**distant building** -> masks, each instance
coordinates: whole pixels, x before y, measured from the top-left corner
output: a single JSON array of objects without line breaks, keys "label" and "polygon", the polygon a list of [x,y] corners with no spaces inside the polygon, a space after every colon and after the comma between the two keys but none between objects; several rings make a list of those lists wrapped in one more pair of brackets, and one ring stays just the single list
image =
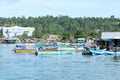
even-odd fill
[{"label": "distant building", "polygon": [[2,30],[3,37],[4,35],[7,39],[9,36],[9,38],[18,36],[22,36],[24,33],[28,35],[26,36],[32,36],[34,31],[35,31],[35,28],[31,27],[21,27],[17,26],[13,26],[11,27],[0,27],[1,32]]},{"label": "distant building", "polygon": [[48,36],[47,40],[51,40],[49,41],[54,40],[59,40],[59,35],[48,35]]}]

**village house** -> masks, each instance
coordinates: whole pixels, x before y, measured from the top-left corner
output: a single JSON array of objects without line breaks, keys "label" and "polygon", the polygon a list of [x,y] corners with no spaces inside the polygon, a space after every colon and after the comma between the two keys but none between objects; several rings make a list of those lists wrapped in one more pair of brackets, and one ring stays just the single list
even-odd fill
[{"label": "village house", "polygon": [[53,35],[48,35],[47,40],[48,40],[52,41],[53,39],[53,41],[58,40],[59,40],[59,35],[57,35],[51,34]]}]

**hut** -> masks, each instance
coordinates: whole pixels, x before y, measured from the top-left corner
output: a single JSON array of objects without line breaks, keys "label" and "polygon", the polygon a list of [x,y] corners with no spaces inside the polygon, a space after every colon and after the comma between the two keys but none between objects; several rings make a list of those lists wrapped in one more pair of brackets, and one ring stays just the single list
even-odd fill
[{"label": "hut", "polygon": [[106,46],[109,46],[110,49],[116,47],[120,47],[120,32],[102,32],[101,37],[101,39],[106,41],[107,43],[108,41],[108,45],[106,42]]}]

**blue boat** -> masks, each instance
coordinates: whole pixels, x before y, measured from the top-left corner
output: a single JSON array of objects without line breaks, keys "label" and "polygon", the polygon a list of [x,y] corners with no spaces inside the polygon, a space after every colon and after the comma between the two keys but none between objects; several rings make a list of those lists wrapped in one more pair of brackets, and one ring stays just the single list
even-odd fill
[{"label": "blue boat", "polygon": [[94,55],[103,55],[104,54],[104,50],[91,50],[93,56]]},{"label": "blue boat", "polygon": [[102,50],[89,48],[90,47],[85,47],[84,52],[83,50],[82,55],[94,55],[92,56],[97,55],[103,55],[104,51]]},{"label": "blue boat", "polygon": [[106,56],[111,55],[115,56],[117,55],[115,54],[120,55],[120,52],[116,52],[110,51],[104,51],[104,55]]}]

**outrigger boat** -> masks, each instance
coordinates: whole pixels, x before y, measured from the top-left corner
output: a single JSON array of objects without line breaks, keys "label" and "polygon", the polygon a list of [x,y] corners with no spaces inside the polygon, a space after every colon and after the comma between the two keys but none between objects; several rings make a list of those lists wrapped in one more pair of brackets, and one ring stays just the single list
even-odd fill
[{"label": "outrigger boat", "polygon": [[17,44],[15,49],[14,50],[15,53],[36,53],[38,51],[35,49],[31,49],[27,48],[27,46],[23,44]]},{"label": "outrigger boat", "polygon": [[95,50],[88,47],[85,47],[83,53],[82,51],[82,55],[93,55],[93,56],[97,55],[101,55],[108,56],[109,55],[114,56],[118,55],[116,56],[120,56],[120,50],[115,50],[117,51],[113,50],[103,50],[97,49]]},{"label": "outrigger boat", "polygon": [[76,51],[72,50],[59,50],[58,47],[54,46],[49,46],[45,47],[39,47],[37,53],[37,55],[57,55],[68,54],[72,54]]},{"label": "outrigger boat", "polygon": [[103,55],[104,54],[104,50],[94,49],[96,50],[86,47],[84,47],[84,49],[82,53],[82,55],[94,55],[92,56],[97,55]]}]

